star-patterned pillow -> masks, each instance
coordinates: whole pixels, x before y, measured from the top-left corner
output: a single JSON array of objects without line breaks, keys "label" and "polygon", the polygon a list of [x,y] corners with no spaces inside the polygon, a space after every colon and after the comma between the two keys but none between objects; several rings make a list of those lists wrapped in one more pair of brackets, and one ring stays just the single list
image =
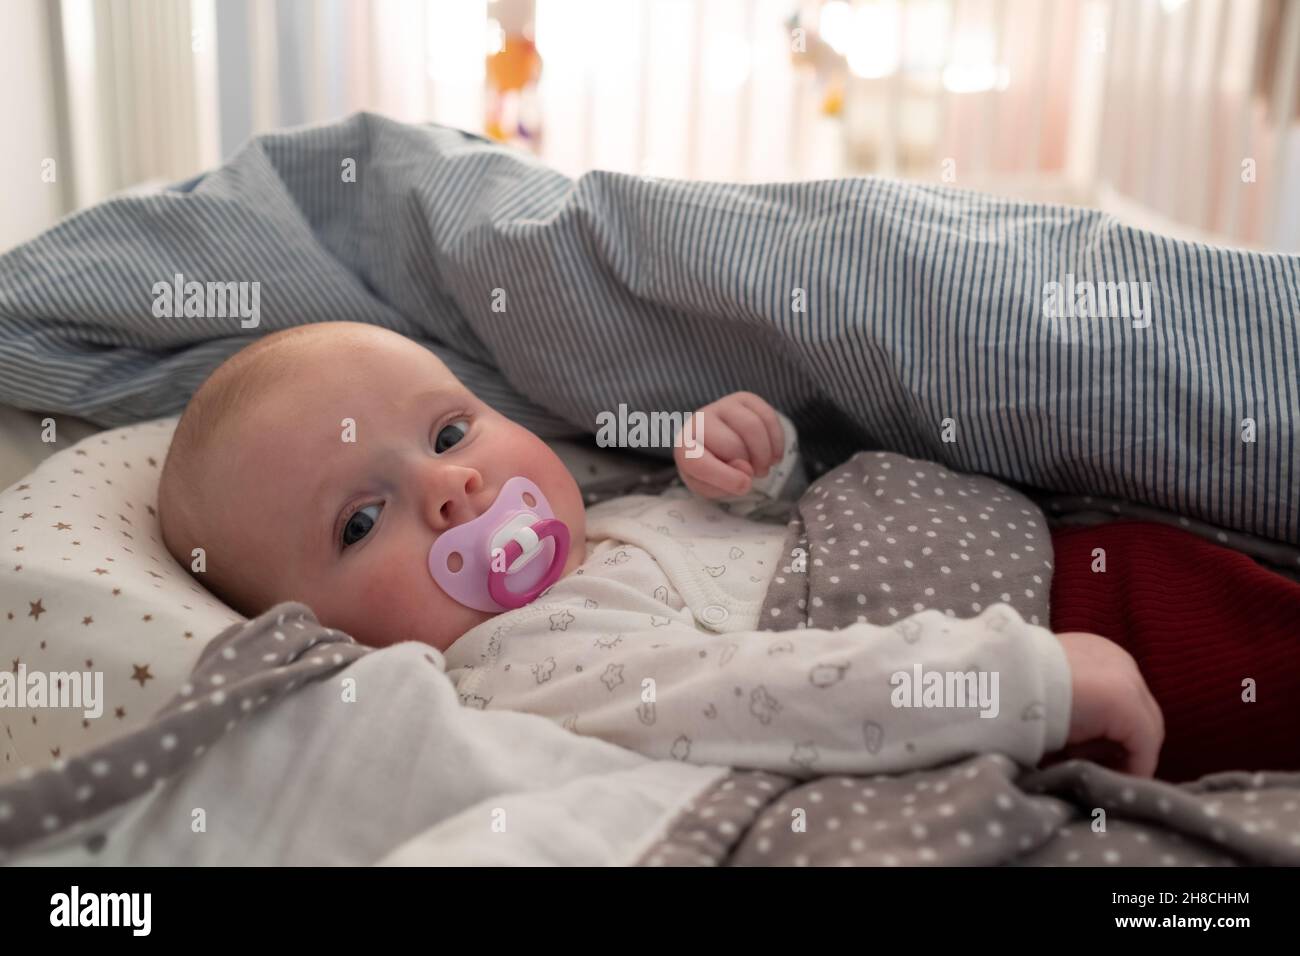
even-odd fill
[{"label": "star-patterned pillow", "polygon": [[[156,509],[159,474],[177,421],[176,417],[97,433],[43,461],[34,472],[0,493],[0,780],[73,756],[143,724],[182,687],[206,642],[242,617],[196,583],[163,547]],[[102,696],[96,702],[90,692],[102,680]],[[76,702],[83,706],[49,706]]]}]

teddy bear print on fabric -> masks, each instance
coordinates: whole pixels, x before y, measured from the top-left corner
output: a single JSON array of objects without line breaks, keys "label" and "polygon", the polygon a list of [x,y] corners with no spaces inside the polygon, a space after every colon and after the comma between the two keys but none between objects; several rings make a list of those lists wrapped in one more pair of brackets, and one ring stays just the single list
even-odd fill
[{"label": "teddy bear print on fabric", "polygon": [[769,694],[765,687],[760,685],[751,692],[750,712],[764,725],[768,725],[781,710],[782,706],[776,699]]},{"label": "teddy bear print on fabric", "polygon": [[815,745],[809,741],[796,744],[790,757],[790,763],[806,771],[810,770],[820,757]]},{"label": "teddy bear print on fabric", "polygon": [[850,665],[846,664],[820,664],[812,668],[809,675],[810,683],[815,687],[825,689],[830,687],[842,680]]},{"label": "teddy bear print on fabric", "polygon": [[553,675],[556,668],[556,662],[554,657],[547,657],[543,661],[531,665],[531,670],[536,680],[539,685],[548,682]]}]

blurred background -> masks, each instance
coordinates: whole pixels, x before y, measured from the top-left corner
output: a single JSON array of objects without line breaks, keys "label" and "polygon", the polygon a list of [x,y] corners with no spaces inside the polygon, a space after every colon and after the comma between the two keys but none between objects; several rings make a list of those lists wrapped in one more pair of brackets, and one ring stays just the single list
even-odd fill
[{"label": "blurred background", "polygon": [[599,168],[660,177],[740,181],[772,181],[876,174],[1103,208],[1140,227],[1231,245],[1300,252],[1300,0],[7,0],[0,43],[3,214],[0,218],[0,250],[32,237],[65,214],[125,189],[180,180],[229,157],[257,131],[332,120],[365,109],[410,122],[434,121],[492,136],[572,175]]}]

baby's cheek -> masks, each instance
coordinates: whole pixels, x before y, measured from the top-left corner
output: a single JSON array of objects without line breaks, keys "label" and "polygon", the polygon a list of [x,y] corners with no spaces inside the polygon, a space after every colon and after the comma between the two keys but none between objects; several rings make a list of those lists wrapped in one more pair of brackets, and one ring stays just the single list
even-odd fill
[{"label": "baby's cheek", "polygon": [[544,442],[534,437],[537,447],[534,459],[538,483],[548,490],[548,498],[552,506],[561,517],[566,518],[571,522],[584,512],[582,495],[577,483],[562,461]]},{"label": "baby's cheek", "polygon": [[384,646],[403,641],[417,641],[429,644],[443,650],[472,627],[492,615],[460,605],[438,587],[425,567],[421,566],[398,573],[375,573],[367,576],[363,585],[363,594],[357,602],[361,620],[357,626],[364,628],[367,638],[362,642],[374,646]]},{"label": "baby's cheek", "polygon": [[402,641],[416,639],[410,632],[413,621],[429,612],[427,591],[434,586],[431,578],[426,582],[407,572],[398,572],[394,569],[381,570],[353,568],[339,587],[323,597],[323,602],[333,610],[326,625],[345,631],[361,643],[373,647],[381,647]]}]

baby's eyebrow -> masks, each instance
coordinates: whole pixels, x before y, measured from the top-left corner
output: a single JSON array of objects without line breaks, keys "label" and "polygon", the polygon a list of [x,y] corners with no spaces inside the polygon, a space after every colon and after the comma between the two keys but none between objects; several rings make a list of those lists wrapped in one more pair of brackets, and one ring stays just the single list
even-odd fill
[{"label": "baby's eyebrow", "polygon": [[447,403],[459,398],[462,394],[461,390],[453,386],[439,386],[421,391],[413,395],[407,405],[406,410],[413,412],[418,410],[421,406],[431,407]]}]

